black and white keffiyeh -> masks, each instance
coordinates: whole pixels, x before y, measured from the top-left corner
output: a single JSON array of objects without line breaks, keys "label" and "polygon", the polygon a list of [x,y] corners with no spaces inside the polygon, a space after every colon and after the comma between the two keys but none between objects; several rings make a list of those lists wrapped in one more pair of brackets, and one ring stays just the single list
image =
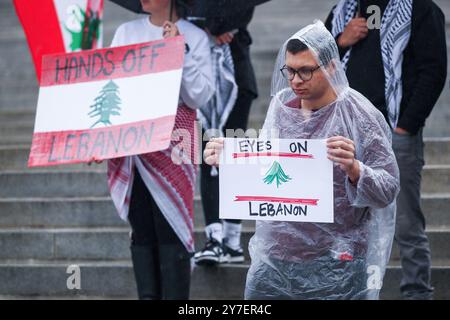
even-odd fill
[{"label": "black and white keffiyeh", "polygon": [[[390,0],[382,18],[380,34],[381,40],[381,48],[385,77],[385,94],[389,121],[392,128],[396,128],[399,117],[400,106],[402,97],[402,71],[403,53],[409,41],[411,33],[411,28],[412,6],[413,0]],[[333,36],[335,37],[342,33],[349,22],[354,18],[358,4],[358,0],[341,0],[336,6],[333,12],[332,31]],[[343,66],[346,68],[351,54],[351,47],[342,59]]]}]

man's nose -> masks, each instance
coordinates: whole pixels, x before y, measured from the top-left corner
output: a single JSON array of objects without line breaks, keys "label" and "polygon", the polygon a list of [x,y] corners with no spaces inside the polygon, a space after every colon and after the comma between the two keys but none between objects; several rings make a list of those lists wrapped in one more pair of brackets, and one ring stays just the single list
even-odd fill
[{"label": "man's nose", "polygon": [[300,83],[300,84],[304,83],[304,82],[303,78],[302,80],[298,73],[295,73],[293,80],[292,78],[292,83]]}]

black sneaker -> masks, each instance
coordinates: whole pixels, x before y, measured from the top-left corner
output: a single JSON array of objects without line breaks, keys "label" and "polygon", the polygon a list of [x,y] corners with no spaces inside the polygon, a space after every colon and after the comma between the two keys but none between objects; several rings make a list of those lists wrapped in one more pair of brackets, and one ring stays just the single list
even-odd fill
[{"label": "black sneaker", "polygon": [[242,247],[240,247],[236,250],[233,249],[227,246],[227,239],[224,239],[223,244],[223,249],[225,258],[225,262],[226,261],[230,263],[241,263],[245,261],[244,253]]},{"label": "black sneaker", "polygon": [[199,265],[215,265],[221,263],[226,262],[223,249],[221,243],[214,238],[210,238],[205,245],[204,249],[196,253],[194,256],[195,263]]}]

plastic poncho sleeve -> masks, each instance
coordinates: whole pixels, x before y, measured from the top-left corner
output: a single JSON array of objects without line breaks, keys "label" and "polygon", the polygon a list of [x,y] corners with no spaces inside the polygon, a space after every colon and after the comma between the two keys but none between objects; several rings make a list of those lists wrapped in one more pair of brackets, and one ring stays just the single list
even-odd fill
[{"label": "plastic poncho sleeve", "polygon": [[392,150],[390,128],[383,121],[379,121],[379,123],[371,122],[369,128],[360,131],[371,132],[362,144],[366,144],[361,152],[362,154],[359,158],[357,149],[357,156],[360,167],[360,176],[356,186],[351,183],[349,179],[346,179],[345,185],[348,197],[351,205],[357,207],[384,208],[394,201],[398,193],[399,187],[399,170]]}]

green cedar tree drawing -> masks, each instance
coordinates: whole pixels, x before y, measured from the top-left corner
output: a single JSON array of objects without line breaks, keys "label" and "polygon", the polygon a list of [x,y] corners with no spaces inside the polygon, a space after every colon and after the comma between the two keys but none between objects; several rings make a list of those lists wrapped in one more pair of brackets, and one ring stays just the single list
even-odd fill
[{"label": "green cedar tree drawing", "polygon": [[111,125],[110,117],[114,115],[119,117],[121,109],[119,105],[121,104],[121,100],[119,96],[119,87],[111,79],[102,89],[99,96],[96,97],[94,104],[90,106],[91,110],[88,115],[92,118],[99,118],[91,127],[92,128],[98,124],[102,123],[106,126]]},{"label": "green cedar tree drawing", "polygon": [[292,179],[287,175],[286,175],[281,166],[276,160],[272,165],[271,167],[266,174],[263,180],[266,184],[272,184],[276,180],[277,188],[283,183],[287,182]]}]

